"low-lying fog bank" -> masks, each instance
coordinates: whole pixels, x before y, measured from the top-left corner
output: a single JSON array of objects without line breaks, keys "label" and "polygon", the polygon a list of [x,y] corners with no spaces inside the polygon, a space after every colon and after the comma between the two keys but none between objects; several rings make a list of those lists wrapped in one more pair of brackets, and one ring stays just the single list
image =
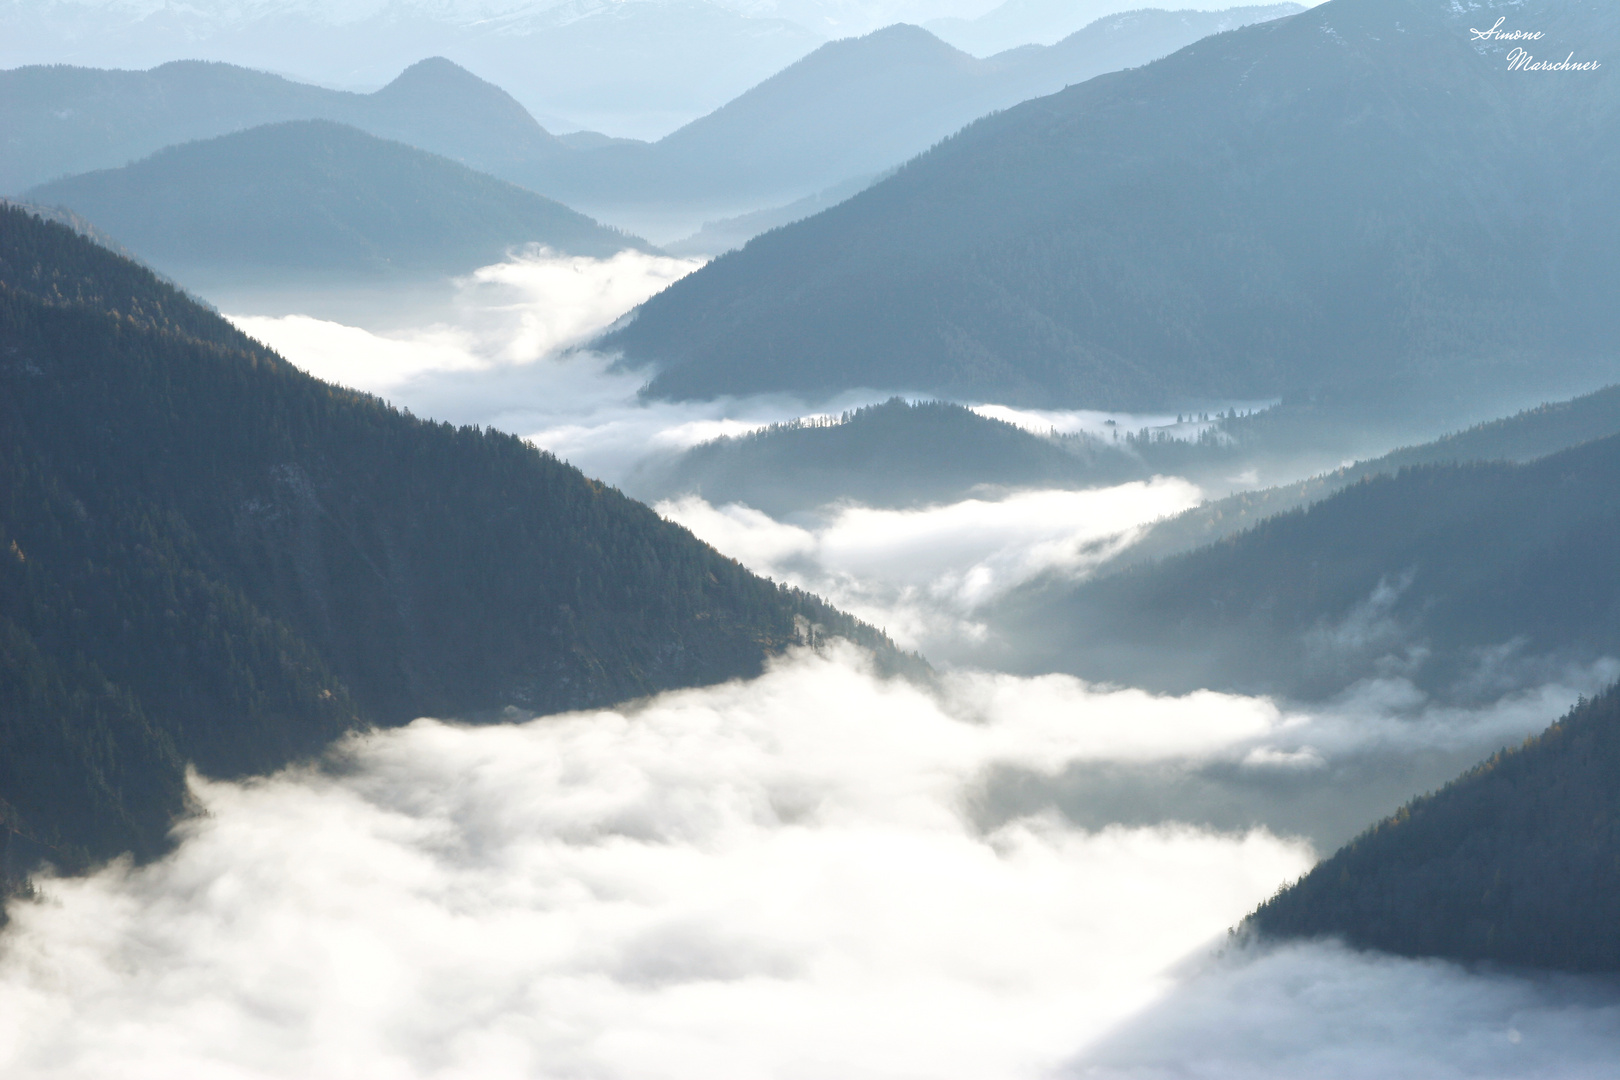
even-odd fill
[{"label": "low-lying fog bank", "polygon": [[1329,942],[1271,947],[1236,947],[1190,963],[1178,988],[1083,1053],[1057,1075],[1074,1080],[1299,1080],[1438,1080],[1573,1080],[1612,1075],[1620,1040],[1620,985],[1611,979],[1472,969],[1443,961],[1412,960],[1352,951]]},{"label": "low-lying fog bank", "polygon": [[1216,766],[1260,776],[1306,773],[1316,785],[1354,754],[1449,743],[1469,732],[1513,739],[1570,696],[1566,688],[1475,716],[1304,715],[1259,699],[1204,693],[1175,698],[1090,687],[1071,679],[954,674],[930,688],[877,677],[852,647],[788,655],[757,680],[662,695],[630,707],[473,728],[430,720],[345,741],[324,764],[242,784],[195,782],[203,813],[185,824],[177,852],[145,869],[117,865],[82,879],[40,881],[38,899],[13,902],[0,956],[0,1069],[13,1076],[480,1077],[587,1075],[610,1078],[1055,1076],[1289,1075],[1283,1065],[1325,1062],[1330,1076],[1416,1075],[1438,1062],[1457,1076],[1488,1075],[1480,1050],[1521,1031],[1507,1075],[1529,1075],[1559,1033],[1577,1035],[1585,1061],[1620,1048],[1612,1023],[1616,1000],[1582,984],[1487,976],[1308,947],[1187,966],[1260,901],[1311,864],[1311,845],[1262,826],[1216,828],[1170,813],[1151,823],[1123,821],[1113,789],[1064,782],[1085,769],[1159,770],[1163,778]]}]

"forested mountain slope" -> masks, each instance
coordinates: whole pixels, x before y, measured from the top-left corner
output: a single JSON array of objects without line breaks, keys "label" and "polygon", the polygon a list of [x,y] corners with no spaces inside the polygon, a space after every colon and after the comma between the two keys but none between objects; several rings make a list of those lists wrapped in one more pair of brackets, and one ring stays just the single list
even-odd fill
[{"label": "forested mountain slope", "polygon": [[575,152],[551,135],[509,94],[440,56],[415,63],[382,89],[369,94],[332,90],[229,64],[179,60],[144,71],[108,70],[60,65],[22,67],[0,72],[0,143],[8,148],[0,163],[0,192],[17,193],[40,183],[88,171],[120,167],[171,145],[219,136],[279,121],[321,119],[342,123],[451,158],[484,172],[518,183],[541,161]]},{"label": "forested mountain slope", "polygon": [[565,206],[442,157],[327,121],[292,121],[172,147],[123,168],[89,173],[36,187],[26,194],[34,203],[66,205],[180,281],[308,279],[312,275],[351,278],[455,274],[498,261],[512,248],[535,242],[575,255],[607,256],[628,247],[648,248],[644,242],[603,226]]},{"label": "forested mountain slope", "polygon": [[[677,398],[764,391],[828,394],[855,386],[1018,403],[1173,408],[1181,401],[1286,397],[1326,388],[1377,395],[1507,384],[1536,387],[1550,365],[1611,371],[1620,311],[1611,301],[1620,272],[1620,216],[1611,197],[1617,176],[1617,91],[1606,62],[1620,44],[1620,7],[1548,1],[1458,6],[1439,0],[1331,0],[1302,14],[1213,36],[1139,69],[1107,75],[983,119],[842,205],[759,238],[664,291],[601,343],[651,373],[650,394]],[[1511,26],[1543,32],[1541,54],[1606,64],[1595,71],[1509,71],[1506,43],[1470,43],[1469,31],[1502,13]]]},{"label": "forested mountain slope", "polygon": [[[1412,465],[1477,461],[1529,461],[1591,440],[1620,433],[1620,386],[1613,386],[1569,400],[1545,403],[1508,417],[1486,422],[1423,444],[1405,447],[1291,484],[1235,494],[1202,505],[1153,525],[1142,538],[1125,550],[1110,566],[1115,568],[1181,553],[1242,532],[1267,518],[1314,503],[1354,483]],[[1241,422],[1226,427],[1236,446],[1229,450],[1231,457],[1242,459],[1246,447],[1265,449],[1264,413],[1258,423]]]},{"label": "forested mountain slope", "polygon": [[1256,911],[1247,925],[1271,937],[1340,936],[1355,945],[1409,955],[1498,962],[1582,971],[1620,971],[1620,690],[1613,689],[1580,704],[1546,732],[1492,758],[1439,791],[1415,800],[1337,852]]},{"label": "forested mountain slope", "polygon": [[58,226],[0,207],[0,807],[7,842],[72,868],[125,849],[151,855],[181,805],[186,761],[217,777],[262,771],[319,751],[333,736],[365,724],[399,724],[420,715],[469,716],[511,706],[540,712],[601,704],[654,691],[748,675],[813,624],[872,646],[890,666],[907,664],[879,634],[809,596],[762,580],[639,504],[507,434],[431,423],[305,375],[141,268]]},{"label": "forested mountain slope", "polygon": [[1613,496],[1620,483],[1620,436],[1611,436],[1524,464],[1502,462],[1422,465],[1363,480],[1306,509],[1282,514],[1211,546],[1078,585],[1045,581],[1010,598],[994,616],[1014,647],[1014,660],[1032,670],[1056,668],[1108,680],[1139,680],[1164,688],[1218,687],[1318,697],[1373,675],[1406,675],[1431,692],[1458,699],[1487,696],[1559,673],[1563,664],[1620,655],[1620,565],[1609,554],[1620,544],[1620,513]]}]

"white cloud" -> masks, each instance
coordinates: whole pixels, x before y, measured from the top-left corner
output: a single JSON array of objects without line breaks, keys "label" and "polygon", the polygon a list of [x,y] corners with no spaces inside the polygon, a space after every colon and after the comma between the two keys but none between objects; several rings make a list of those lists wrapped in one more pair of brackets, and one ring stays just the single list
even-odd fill
[{"label": "white cloud", "polygon": [[1174,821],[1083,828],[1048,804],[986,822],[979,814],[990,775],[1009,766],[1055,777],[1083,763],[1180,764],[1287,756],[1301,732],[1357,716],[1366,726],[1313,737],[1328,765],[1404,731],[1416,741],[1562,703],[1537,699],[1472,716],[1437,717],[1414,701],[1368,694],[1333,713],[1302,713],[1263,699],[1203,692],[1178,698],[1091,686],[1071,678],[951,672],[930,689],[875,677],[851,647],[788,655],[759,679],[662,695],[634,706],[474,729],[430,720],[346,741],[327,770],[303,768],[244,784],[196,782],[207,815],[188,822],[176,853],[144,869],[121,864],[81,879],[41,881],[39,901],[14,903],[0,943],[0,1072],[9,1077],[426,1078],[568,1076],[653,1080],[853,1077],[1335,1078],[1597,1076],[1615,1056],[1618,995],[1611,984],[1487,974],[1309,944],[1195,959],[1266,895],[1307,868],[1311,849],[1260,827],[1221,832]]},{"label": "white cloud", "polygon": [[974,639],[980,630],[971,618],[975,608],[1048,570],[1080,575],[1100,564],[1134,541],[1142,525],[1196,505],[1202,495],[1196,486],[1178,478],[1157,478],[1103,489],[1020,492],[995,501],[976,499],[918,510],[888,510],[854,506],[831,507],[819,521],[802,524],[778,522],[762,512],[735,503],[715,508],[696,495],[659,503],[657,510],[750,568],[818,592],[861,617],[884,627],[904,645],[943,655],[955,642]]},{"label": "white cloud", "polygon": [[1489,1080],[1588,1078],[1615,1075],[1620,1053],[1620,996],[1611,980],[1470,970],[1442,961],[1401,959],[1321,942],[1270,948],[1238,948],[1195,971],[1178,990],[1075,1061],[1063,1075],[1090,1080],[1295,1080],[1304,1076],[1318,1080]]},{"label": "white cloud", "polygon": [[757,681],[663,695],[638,707],[473,729],[429,721],[348,741],[339,770],[298,770],[244,785],[198,782],[206,809],[174,856],[140,870],[120,865],[83,879],[44,882],[41,902],[14,904],[0,962],[0,1071],[15,1077],[445,1077],[588,1076],[608,1078],[1037,1077],[1168,988],[1170,967],[1308,864],[1309,850],[1260,830],[1223,835],[1177,825],[1085,831],[1046,811],[981,832],[964,810],[983,772],[1006,760],[1057,768],[1072,757],[1200,752],[1272,721],[1267,708],[1212,694],[1172,700],[1000,682],[933,692],[872,677],[851,649],[789,657]]},{"label": "white cloud", "polygon": [[382,336],[361,328],[302,315],[276,317],[237,315],[228,317],[241,330],[316,377],[332,383],[382,394],[426,373],[476,371],[488,366],[488,361],[475,353],[461,335],[447,330],[417,332],[405,337]]},{"label": "white cloud", "polygon": [[[1153,430],[1155,434],[1182,440],[1196,439],[1200,433],[1214,426],[1214,422],[1194,419],[1192,412],[1181,414],[1159,413],[1142,414],[1088,410],[1057,410],[1023,409],[992,403],[972,405],[972,411],[987,418],[1000,420],[1034,433],[1086,434],[1107,440],[1140,432],[1144,428]],[[1234,410],[1241,414],[1260,411],[1278,404],[1275,400],[1207,404],[1200,407],[1203,413],[1212,414]]]},{"label": "white cloud", "polygon": [[[577,349],[662,288],[702,265],[701,260],[655,256],[627,250],[608,259],[562,256],[538,248],[504,263],[484,267],[458,281],[447,320],[385,333],[302,315],[271,316],[240,313],[228,316],[241,329],[321,379],[380,395],[421,415],[460,424],[478,424],[516,433],[610,483],[622,483],[644,457],[671,453],[722,435],[736,435],[807,414],[808,408],[795,398],[775,396],[695,402],[641,402],[637,396],[647,373],[615,370],[610,358]],[[878,401],[878,395],[856,392],[821,406],[837,412]]]},{"label": "white cloud", "polygon": [[277,317],[243,314],[228,316],[238,327],[322,379],[381,394],[398,389],[431,373],[461,373],[530,363],[553,357],[599,333],[635,306],[702,265],[702,260],[670,258],[627,249],[607,259],[560,255],[537,246],[507,262],[486,266],[457,281],[452,320],[393,334],[377,334],[359,328],[300,315]]}]

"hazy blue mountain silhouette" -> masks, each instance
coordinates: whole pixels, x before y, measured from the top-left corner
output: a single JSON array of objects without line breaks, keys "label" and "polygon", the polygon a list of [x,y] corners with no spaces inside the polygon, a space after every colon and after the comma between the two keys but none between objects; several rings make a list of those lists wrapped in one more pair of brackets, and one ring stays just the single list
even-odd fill
[{"label": "hazy blue mountain silhouette", "polygon": [[[1456,14],[1442,0],[1335,0],[1292,17],[1215,35],[1145,67],[1104,76],[982,119],[844,204],[759,238],[666,290],[602,343],[653,373],[650,394],[679,398],[766,390],[818,395],[858,387],[1046,404],[1167,407],[1187,398],[1246,400],[1332,389],[1377,397],[1512,381],[1531,387],[1550,365],[1610,370],[1620,311],[1611,298],[1620,274],[1620,215],[1615,206],[1616,91],[1605,72],[1509,72],[1504,44],[1470,44],[1468,29],[1495,9]],[[1602,59],[1619,40],[1620,9],[1543,2],[1500,7],[1516,24],[1545,31],[1544,53]]]},{"label": "hazy blue mountain silhouette", "polygon": [[787,203],[884,172],[980,116],[1114,69],[1146,62],[1226,26],[1273,18],[1298,9],[1286,3],[1214,13],[1147,11],[1099,22],[1050,47],[1024,47],[984,61],[960,52],[918,27],[901,25],[824,45],[726,104],[654,143],[612,139],[589,132],[553,137],[511,95],[440,56],[423,60],[371,95],[335,91],[221,63],[174,62],[143,72],[38,65],[0,73],[0,136],[12,150],[0,167],[0,190],[16,193],[42,181],[128,163],[170,145],[286,120],[327,119],[428,150],[608,218],[662,206],[727,216]]},{"label": "hazy blue mountain silhouette", "polygon": [[167,273],[183,281],[307,279],[310,275],[355,278],[458,273],[499,260],[512,247],[538,242],[571,254],[601,256],[646,243],[605,227],[557,202],[436,155],[327,121],[291,121],[173,147],[128,166],[76,176],[30,189],[31,201],[68,206]]},{"label": "hazy blue mountain silhouette", "polygon": [[1097,24],[1051,47],[1031,46],[981,60],[953,48],[922,28],[901,23],[860,37],[830,42],[711,113],[650,144],[613,147],[571,159],[550,159],[539,167],[533,186],[566,201],[594,209],[672,200],[714,207],[788,202],[855,177],[877,174],[923,151],[976,118],[1104,73],[1161,57],[1194,40],[1227,26],[1273,18],[1299,10],[1294,4],[1281,4],[1215,13],[1139,12],[1133,23]]},{"label": "hazy blue mountain silhouette", "polygon": [[0,191],[15,193],[40,183],[78,173],[122,166],[170,145],[227,134],[272,122],[313,119],[336,121],[446,156],[485,172],[516,182],[539,162],[572,151],[551,135],[508,93],[437,56],[414,64],[376,93],[362,94],[327,89],[232,65],[194,61],[173,62],[145,71],[103,70],[57,65],[0,70],[0,138],[9,150],[0,163]]}]

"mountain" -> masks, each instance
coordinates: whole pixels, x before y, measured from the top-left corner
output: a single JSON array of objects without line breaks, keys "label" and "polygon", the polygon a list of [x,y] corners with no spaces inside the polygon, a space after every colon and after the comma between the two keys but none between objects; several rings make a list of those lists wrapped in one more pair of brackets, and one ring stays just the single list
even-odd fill
[{"label": "mountain", "polygon": [[[431,151],[609,219],[677,236],[709,217],[767,210],[763,218],[730,223],[732,232],[753,228],[740,239],[831,205],[981,115],[1123,66],[1146,62],[1227,25],[1273,18],[1298,9],[1286,3],[1219,13],[1145,11],[1099,23],[1050,48],[1025,48],[988,60],[975,60],[915,26],[896,25],[860,38],[833,41],[653,144],[582,131],[553,137],[509,94],[441,56],[423,60],[371,95],[331,90],[221,63],[174,62],[146,71],[108,71],[52,65],[0,72],[0,137],[14,150],[0,166],[0,190],[14,191],[67,174],[119,166],[170,145],[286,120],[326,119]],[[604,33],[603,42],[571,51],[569,64],[578,66],[603,49],[634,9],[658,6],[661,19],[678,19],[680,6],[629,3],[612,6],[566,4],[522,20],[551,20],[557,33]]]},{"label": "mountain", "polygon": [[786,204],[731,217],[705,221],[700,228],[689,236],[660,245],[666,252],[678,256],[712,257],[741,246],[756,235],[810,216],[843,201],[871,184],[878,177],[865,175]]},{"label": "mountain", "polygon": [[1516,385],[1529,390],[1582,370],[1590,386],[1613,380],[1620,217],[1608,195],[1617,178],[1616,90],[1601,71],[1509,71],[1506,42],[1469,44],[1468,28],[1499,9],[1512,25],[1545,32],[1541,53],[1596,63],[1620,42],[1620,8],[1539,1],[1459,8],[1439,0],[1333,0],[1303,13],[1209,37],[1153,64],[1099,78],[982,119],[843,204],[762,237],[670,287],[599,344],[652,373],[648,393],[672,399],[771,391],[823,396],[854,387],[1039,405],[1175,408],[1178,402],[1360,393],[1368,400]]},{"label": "mountain", "polygon": [[[1162,57],[1200,38],[1258,21],[1251,8],[1237,7],[1221,11],[1169,11],[1154,9],[1122,10],[1118,2],[1060,3],[1053,0],[1009,0],[983,15],[971,20],[951,18],[929,20],[923,27],[955,47],[975,56],[987,57],[1028,46],[1064,44],[1067,49],[1111,49],[1122,61],[1108,70],[1133,66]],[[1305,10],[1301,4],[1275,4],[1275,18]],[[1125,60],[1134,52],[1138,59]]]},{"label": "mountain", "polygon": [[[1109,565],[1116,568],[1188,551],[1243,532],[1267,518],[1314,503],[1357,482],[1415,465],[1472,461],[1528,461],[1595,439],[1620,433],[1620,386],[1606,388],[1568,401],[1546,403],[1513,416],[1486,422],[1421,445],[1403,447],[1378,457],[1346,465],[1302,481],[1214,500],[1154,525]],[[1267,442],[1280,441],[1262,427],[1267,418],[1263,413],[1259,422],[1229,422],[1221,427],[1229,460],[1267,451]]]},{"label": "mountain", "polygon": [[955,17],[932,19],[924,23],[925,28],[958,48],[977,56],[987,56],[1027,44],[1053,44],[1088,25],[1120,12],[1123,6],[1115,0],[1086,0],[1077,4],[1072,0],[1007,0],[984,13],[972,19]]},{"label": "mountain", "polygon": [[0,206],[0,769],[0,831],[11,867],[42,856],[69,870],[125,850],[154,854],[183,803],[186,763],[213,777],[259,773],[316,753],[342,732],[429,715],[494,718],[507,708],[542,712],[600,705],[660,690],[752,675],[770,653],[823,632],[867,643],[889,667],[913,665],[876,633],[810,596],[760,579],[646,508],[510,435],[433,423],[305,375],[147,271],[58,225]]},{"label": "mountain", "polygon": [[530,186],[610,220],[676,201],[705,212],[780,205],[899,165],[978,117],[1106,72],[1158,58],[1221,27],[1275,18],[1299,10],[1294,4],[1241,8],[1219,15],[1150,11],[1085,30],[1050,48],[1029,47],[981,61],[948,45],[920,27],[898,24],[858,37],[830,42],[709,114],[649,145],[616,147],[544,164]]},{"label": "mountain", "polygon": [[692,448],[664,466],[649,468],[629,483],[631,491],[650,499],[697,493],[713,504],[740,502],[778,516],[846,499],[872,506],[903,507],[958,500],[984,488],[1077,487],[1146,478],[1153,470],[1127,443],[1124,449],[1087,436],[1042,437],[1000,420],[982,417],[959,405],[935,401],[911,403],[897,397],[885,403],[854,410],[824,422],[792,421],[741,436],[721,438]]},{"label": "mountain", "polygon": [[423,56],[443,56],[510,91],[531,113],[556,131],[578,126],[599,127],[616,134],[654,139],[713,109],[817,47],[827,36],[784,18],[756,17],[702,0],[496,0],[474,4],[428,0],[397,0],[388,4],[308,3],[303,0],[257,0],[253,3],[135,4],[97,0],[13,0],[0,5],[0,67],[68,63],[89,67],[142,69],[182,59],[218,61],[285,74],[296,80],[344,88],[374,89]]},{"label": "mountain", "polygon": [[628,247],[647,249],[644,242],[602,226],[560,204],[438,156],[326,121],[293,121],[173,147],[131,165],[60,180],[29,190],[30,201],[67,206],[181,281],[266,280],[314,275],[347,278],[454,274],[499,261],[509,249],[535,242],[578,255],[606,256]]},{"label": "mountain", "polygon": [[368,95],[332,90],[222,63],[177,61],[145,71],[101,70],[60,65],[25,67],[0,72],[0,139],[9,151],[0,164],[0,191],[15,193],[64,176],[125,165],[171,145],[223,135],[278,121],[321,119],[345,123],[373,134],[446,156],[479,170],[519,183],[541,161],[573,151],[539,125],[510,95],[439,56],[415,63],[382,89]]},{"label": "mountain", "polygon": [[1272,939],[1337,935],[1356,946],[1403,954],[1591,972],[1620,970],[1620,787],[1620,690],[1613,688],[1583,703],[1541,735],[1498,754],[1439,791],[1414,800],[1334,854],[1260,908],[1248,919],[1248,927]]},{"label": "mountain", "polygon": [[1146,683],[1159,688],[1219,687],[1321,700],[1367,677],[1400,675],[1445,700],[1476,700],[1553,677],[1565,667],[1620,654],[1620,572],[1607,554],[1620,540],[1620,517],[1611,494],[1620,480],[1620,435],[1612,435],[1525,463],[1487,462],[1416,465],[1362,480],[1306,508],[1281,514],[1208,547],[1076,585],[1045,582],[1016,594],[991,615],[1024,670],[1067,670],[1095,679]]},{"label": "mountain", "polygon": [[[952,501],[994,490],[1097,487],[1168,474],[1185,477],[1209,491],[1232,486],[1235,474],[1292,470],[1342,419],[1329,411],[1284,405],[1242,415],[1232,412],[1177,425],[1136,430],[1114,427],[1112,437],[1033,432],[941,400],[909,402],[899,397],[834,417],[785,423],[695,446],[672,459],[645,464],[626,486],[646,501],[698,493],[712,503],[740,502],[779,516],[847,500],[874,506],[897,507]],[[1153,525],[1102,567],[1105,574],[1190,551],[1246,531],[1268,518],[1315,503],[1357,483],[1416,465],[1492,461],[1524,462],[1620,432],[1620,386],[1572,399],[1547,403],[1426,442],[1330,469],[1304,480],[1215,498]]]}]

